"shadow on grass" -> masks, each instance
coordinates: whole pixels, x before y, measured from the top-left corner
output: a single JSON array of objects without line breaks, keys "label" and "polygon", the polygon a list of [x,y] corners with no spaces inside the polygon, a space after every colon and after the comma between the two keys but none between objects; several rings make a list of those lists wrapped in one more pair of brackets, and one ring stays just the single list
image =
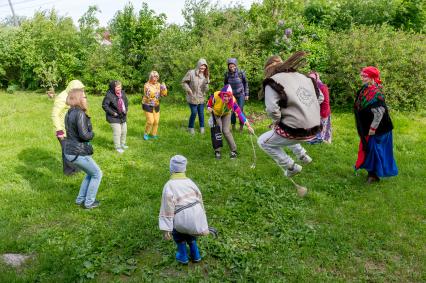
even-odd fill
[{"label": "shadow on grass", "polygon": [[62,180],[65,178],[71,178],[63,176],[62,166],[61,155],[59,151],[56,155],[53,153],[40,148],[33,147],[22,150],[18,155],[18,159],[24,163],[16,167],[15,171],[28,181],[32,188],[39,191],[56,190],[64,185]]}]

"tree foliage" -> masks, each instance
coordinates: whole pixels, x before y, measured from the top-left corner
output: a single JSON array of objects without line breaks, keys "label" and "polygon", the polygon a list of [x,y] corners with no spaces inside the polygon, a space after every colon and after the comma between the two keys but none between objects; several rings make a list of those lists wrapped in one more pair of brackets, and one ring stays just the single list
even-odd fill
[{"label": "tree foliage", "polygon": [[[194,67],[199,58],[206,58],[209,64],[213,90],[221,87],[228,57],[236,57],[239,61],[239,67],[245,70],[248,77],[252,98],[260,91],[263,77],[263,64],[269,55],[278,54],[285,58],[297,50],[309,51],[308,63],[303,71],[315,69],[324,74],[325,81],[331,86],[332,102],[336,105],[346,105],[351,101],[352,93],[358,83],[357,74],[362,64],[376,64],[382,71],[392,106],[403,109],[420,108],[423,100],[420,96],[426,91],[424,83],[414,83],[409,78],[408,73],[416,73],[418,82],[424,80],[423,72],[419,69],[425,66],[424,37],[426,16],[424,0],[379,0],[375,1],[353,0],[269,0],[253,3],[249,10],[238,4],[221,6],[208,0],[187,0],[182,12],[185,20],[184,25],[166,24],[166,15],[153,12],[144,2],[139,10],[128,4],[115,14],[107,27],[100,27],[97,17],[98,8],[91,5],[79,20],[77,29],[70,18],[58,16],[55,11],[38,12],[31,18],[22,19],[20,27],[12,27],[6,19],[0,26],[0,83],[2,87],[13,89],[32,89],[55,86],[62,88],[71,79],[83,79],[89,92],[99,94],[106,91],[110,79],[120,79],[128,92],[141,92],[151,70],[159,71],[162,80],[169,86],[170,96],[180,100],[184,98],[180,82],[185,73]],[[111,35],[111,45],[101,44],[105,30]]]}]

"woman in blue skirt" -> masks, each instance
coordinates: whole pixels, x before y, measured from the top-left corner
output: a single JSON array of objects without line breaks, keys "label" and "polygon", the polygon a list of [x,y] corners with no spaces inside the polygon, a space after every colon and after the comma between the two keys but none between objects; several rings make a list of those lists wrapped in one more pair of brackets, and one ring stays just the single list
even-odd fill
[{"label": "woman in blue skirt", "polygon": [[362,168],[368,171],[367,183],[369,184],[380,181],[380,177],[388,177],[398,175],[398,170],[393,155],[393,142],[392,133],[393,125],[386,105],[381,83],[379,70],[374,67],[370,66],[362,69],[360,74],[363,85],[357,93],[354,105],[354,110],[357,129],[360,139],[358,158],[355,165],[356,170]]}]

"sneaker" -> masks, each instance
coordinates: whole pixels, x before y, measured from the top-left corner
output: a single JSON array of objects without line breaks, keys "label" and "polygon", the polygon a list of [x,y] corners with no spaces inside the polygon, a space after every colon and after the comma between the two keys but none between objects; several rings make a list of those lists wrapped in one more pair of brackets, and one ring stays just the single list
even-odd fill
[{"label": "sneaker", "polygon": [[195,132],[194,128],[188,128],[188,130],[189,134],[194,135],[195,133]]},{"label": "sneaker", "polygon": [[122,147],[120,148],[124,149],[128,149],[129,147],[126,145],[124,144],[120,146]]},{"label": "sneaker", "polygon": [[83,207],[86,209],[92,209],[100,206],[100,202],[96,200],[92,203],[92,204],[88,206],[84,205]]},{"label": "sneaker", "polygon": [[231,159],[233,159],[237,158],[237,154],[238,155],[236,151],[231,151],[230,156]]},{"label": "sneaker", "polygon": [[221,159],[221,153],[219,151],[215,151],[215,158],[217,159]]},{"label": "sneaker", "polygon": [[122,148],[117,148],[116,151],[121,154],[125,152],[124,151]]},{"label": "sneaker", "polygon": [[147,134],[144,134],[143,139],[145,140],[149,140],[150,138],[151,137]]},{"label": "sneaker", "polygon": [[152,136],[149,137],[155,140],[157,140],[159,138],[158,135],[154,135]]},{"label": "sneaker", "polygon": [[200,128],[200,133],[203,134],[205,133],[205,128],[203,127]]},{"label": "sneaker", "polygon": [[310,163],[312,162],[312,158],[306,154],[299,158],[299,160],[303,163],[301,164],[305,164],[305,165]]},{"label": "sneaker", "polygon": [[302,170],[302,166],[295,163],[294,163],[292,167],[287,169],[285,172],[285,176],[287,177],[291,177],[301,172]]}]

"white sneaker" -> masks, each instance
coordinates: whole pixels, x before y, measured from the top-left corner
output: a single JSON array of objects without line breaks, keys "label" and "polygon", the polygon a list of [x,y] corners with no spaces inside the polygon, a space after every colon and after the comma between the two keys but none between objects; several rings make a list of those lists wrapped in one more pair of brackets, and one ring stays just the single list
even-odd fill
[{"label": "white sneaker", "polygon": [[205,128],[203,127],[200,128],[200,133],[203,134],[205,133]]},{"label": "white sneaker", "polygon": [[122,147],[120,148],[124,149],[128,149],[129,147],[126,145],[124,144],[120,146]]},{"label": "white sneaker", "polygon": [[124,151],[122,148],[117,148],[116,151],[121,154],[125,152]]},{"label": "white sneaker", "polygon": [[287,177],[291,177],[301,172],[302,170],[302,166],[295,163],[294,163],[292,167],[293,168],[288,168],[285,172],[285,176]]},{"label": "white sneaker", "polygon": [[306,154],[299,158],[299,160],[303,163],[301,164],[305,164],[305,165],[310,163],[312,162],[312,158],[308,155]]},{"label": "white sneaker", "polygon": [[188,128],[188,130],[189,134],[194,135],[195,133],[195,132],[194,128]]}]

